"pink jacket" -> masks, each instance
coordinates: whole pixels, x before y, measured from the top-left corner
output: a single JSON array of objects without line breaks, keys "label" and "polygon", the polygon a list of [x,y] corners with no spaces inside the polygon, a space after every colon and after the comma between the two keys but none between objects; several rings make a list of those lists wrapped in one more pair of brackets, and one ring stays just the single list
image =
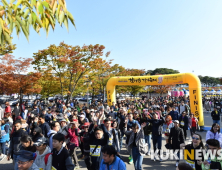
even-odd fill
[{"label": "pink jacket", "polygon": [[79,130],[80,132],[80,130],[76,128],[77,129],[73,129],[69,128],[68,131],[68,138],[70,138],[70,142],[77,144],[75,145],[78,146],[79,146],[78,134],[77,136],[76,132],[77,134]]}]

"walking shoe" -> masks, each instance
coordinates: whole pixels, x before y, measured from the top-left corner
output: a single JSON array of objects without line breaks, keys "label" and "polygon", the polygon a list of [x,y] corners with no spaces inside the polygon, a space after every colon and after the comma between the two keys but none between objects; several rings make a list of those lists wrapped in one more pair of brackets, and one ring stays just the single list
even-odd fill
[{"label": "walking shoe", "polygon": [[149,157],[151,155],[151,151],[149,151],[148,154]]},{"label": "walking shoe", "polygon": [[153,161],[156,161],[156,158],[154,158]]},{"label": "walking shoe", "polygon": [[79,166],[75,166],[74,170],[76,170],[80,168]]},{"label": "walking shoe", "polygon": [[162,162],[162,159],[160,157],[159,161]]},{"label": "walking shoe", "polygon": [[176,162],[176,168],[178,166],[179,162]]},{"label": "walking shoe", "polygon": [[0,161],[4,160],[6,156],[7,155],[2,154],[0,157]]},{"label": "walking shoe", "polygon": [[131,160],[132,159],[131,154],[128,159]]},{"label": "walking shoe", "polygon": [[129,164],[133,164],[133,159],[130,159]]}]

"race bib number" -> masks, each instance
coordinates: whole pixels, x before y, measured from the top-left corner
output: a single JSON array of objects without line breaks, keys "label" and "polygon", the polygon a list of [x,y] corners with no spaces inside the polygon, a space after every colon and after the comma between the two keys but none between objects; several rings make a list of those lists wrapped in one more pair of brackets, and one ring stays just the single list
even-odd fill
[{"label": "race bib number", "polygon": [[109,138],[109,140],[108,145],[112,145],[112,138]]},{"label": "race bib number", "polygon": [[[93,156],[99,157],[101,152],[101,146],[100,145],[96,148],[95,152],[94,150],[96,146],[97,145],[90,145],[90,155]],[[93,153],[93,151],[94,151],[94,152]]]},{"label": "race bib number", "polygon": [[186,160],[185,162],[190,165],[193,169],[194,170],[195,170],[195,162],[194,161]]},{"label": "race bib number", "polygon": [[184,126],[184,121],[181,121],[180,124],[182,126]]}]

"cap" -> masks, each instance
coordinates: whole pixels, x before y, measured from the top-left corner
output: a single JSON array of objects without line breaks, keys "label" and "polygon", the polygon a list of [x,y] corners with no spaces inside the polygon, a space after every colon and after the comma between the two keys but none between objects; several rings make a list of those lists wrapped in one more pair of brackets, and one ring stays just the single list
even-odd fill
[{"label": "cap", "polygon": [[46,138],[44,137],[42,137],[38,139],[34,144],[34,145],[38,146],[42,146],[40,145],[44,144],[48,143]]},{"label": "cap", "polygon": [[78,115],[80,116],[78,117],[85,118],[85,115]]},{"label": "cap", "polygon": [[71,108],[66,109],[70,111],[71,111]]},{"label": "cap", "polygon": [[19,157],[18,155],[17,160],[19,161],[26,162],[32,160],[34,160],[35,154],[35,153],[29,151],[23,150],[22,150],[18,152]]},{"label": "cap", "polygon": [[94,112],[94,109],[89,110],[92,112]]},{"label": "cap", "polygon": [[179,121],[178,120],[174,120],[174,124],[175,123],[179,124]]},{"label": "cap", "polygon": [[90,126],[90,123],[89,122],[85,122],[82,126],[82,127],[86,126]]}]

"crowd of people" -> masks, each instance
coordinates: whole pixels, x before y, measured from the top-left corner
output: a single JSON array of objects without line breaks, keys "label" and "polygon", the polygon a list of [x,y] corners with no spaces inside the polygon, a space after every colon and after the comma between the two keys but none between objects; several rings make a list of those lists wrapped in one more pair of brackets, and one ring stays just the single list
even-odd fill
[{"label": "crowd of people", "polygon": [[[202,136],[198,133],[199,129],[198,120],[190,110],[189,102],[189,98],[183,97],[175,98],[169,97],[153,97],[135,100],[129,99],[118,101],[110,106],[105,102],[92,102],[88,107],[86,103],[80,107],[79,103],[75,100],[70,100],[66,105],[61,99],[48,103],[42,101],[36,100],[31,109],[25,109],[25,103],[18,104],[12,109],[7,101],[5,109],[0,108],[1,129],[0,138],[0,161],[6,158],[8,160],[13,159],[13,165],[15,170],[35,170],[39,169],[46,170],[67,170],[80,169],[78,159],[83,159],[88,170],[102,170],[106,169],[125,170],[126,166],[121,156],[121,152],[125,138],[125,145],[129,155],[129,163],[134,165],[135,170],[142,170],[143,156],[151,156],[151,147],[152,145],[155,153],[157,149],[159,157],[152,160],[162,162],[160,149],[185,149],[189,150],[194,149],[220,149],[222,146],[222,135],[220,132],[220,120],[221,102],[217,99],[213,100],[217,102],[211,114],[213,121],[212,129],[206,133],[206,144],[204,145],[202,141]],[[179,163],[176,159],[176,168],[182,170],[191,167],[198,170],[213,169],[221,169],[222,165],[222,160],[204,160],[204,155],[201,160],[193,160],[189,158],[184,162]],[[191,144],[186,144],[188,129],[192,140]],[[202,98],[204,106],[208,106],[209,99]],[[163,148],[162,143],[163,136],[166,140],[166,144]],[[77,151],[80,147],[81,156],[77,157]],[[206,109],[208,111],[212,109],[212,104],[210,108]]]}]

